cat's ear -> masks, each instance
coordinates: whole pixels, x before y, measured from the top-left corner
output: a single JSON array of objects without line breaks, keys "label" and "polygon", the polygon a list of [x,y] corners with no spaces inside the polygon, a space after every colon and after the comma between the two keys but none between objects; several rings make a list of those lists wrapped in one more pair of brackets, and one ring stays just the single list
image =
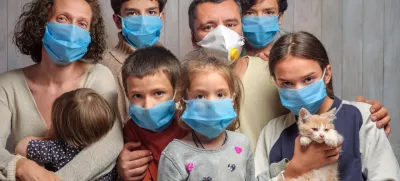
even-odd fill
[{"label": "cat's ear", "polygon": [[321,116],[327,117],[326,118],[329,122],[333,122],[336,118],[336,108],[333,108],[333,109],[327,112],[322,114]]},{"label": "cat's ear", "polygon": [[306,123],[310,121],[311,115],[311,113],[304,108],[301,108],[300,112],[299,113],[299,119],[302,123]]}]

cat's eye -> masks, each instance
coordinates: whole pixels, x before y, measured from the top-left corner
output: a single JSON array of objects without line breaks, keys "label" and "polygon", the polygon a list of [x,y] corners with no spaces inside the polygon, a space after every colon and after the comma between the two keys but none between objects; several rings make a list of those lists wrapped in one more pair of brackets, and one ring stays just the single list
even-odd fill
[{"label": "cat's eye", "polygon": [[318,131],[318,129],[316,128],[312,128],[313,131]]},{"label": "cat's eye", "polygon": [[327,129],[323,130],[326,132],[329,130]]}]

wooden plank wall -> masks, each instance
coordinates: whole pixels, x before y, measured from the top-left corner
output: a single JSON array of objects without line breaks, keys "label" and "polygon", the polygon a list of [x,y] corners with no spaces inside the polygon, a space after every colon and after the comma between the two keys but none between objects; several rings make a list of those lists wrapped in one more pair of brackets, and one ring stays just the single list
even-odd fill
[{"label": "wooden plank wall", "polygon": [[[400,113],[398,107],[400,100],[400,59],[400,4],[400,0],[387,0],[381,1],[369,0],[288,0],[288,8],[285,13],[282,27],[289,31],[309,31],[321,39],[328,51],[333,69],[335,94],[343,99],[354,100],[357,95],[363,95],[370,99],[379,99],[389,110],[393,120],[391,124],[393,129],[390,139],[398,159],[400,162]],[[12,42],[13,29],[24,4],[31,0],[0,0],[0,73],[33,64],[29,57],[20,54]],[[193,49],[188,22],[188,7],[191,0],[169,0],[165,10],[165,18],[161,42],[176,55],[182,59],[187,52]],[[113,12],[110,5],[110,0],[101,0],[108,36],[107,41],[110,48],[117,43],[117,29],[114,24],[112,17]]]}]

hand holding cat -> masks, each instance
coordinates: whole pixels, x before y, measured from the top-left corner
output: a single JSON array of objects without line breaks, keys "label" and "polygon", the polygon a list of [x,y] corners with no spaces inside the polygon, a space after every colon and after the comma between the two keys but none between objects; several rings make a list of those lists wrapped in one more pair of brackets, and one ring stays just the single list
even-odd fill
[{"label": "hand holding cat", "polygon": [[284,173],[285,178],[295,178],[313,169],[320,168],[324,166],[338,161],[341,148],[341,145],[335,148],[333,148],[323,143],[318,143],[314,141],[307,146],[301,146],[300,141],[300,137],[297,137],[295,143],[294,154],[292,159],[289,163]]}]

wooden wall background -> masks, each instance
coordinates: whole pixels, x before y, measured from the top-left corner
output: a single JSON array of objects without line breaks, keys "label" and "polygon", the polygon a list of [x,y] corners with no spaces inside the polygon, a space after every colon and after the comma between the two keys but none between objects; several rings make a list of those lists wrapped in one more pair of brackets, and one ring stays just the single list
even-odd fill
[{"label": "wooden wall background", "polygon": [[[399,108],[400,102],[400,0],[395,0],[288,0],[289,7],[284,16],[283,28],[289,31],[295,31],[304,30],[312,33],[322,40],[329,53],[334,73],[334,87],[336,95],[348,100],[354,100],[357,95],[362,95],[368,98],[381,100],[389,110],[392,117],[391,125],[393,130],[390,139],[398,160],[400,161],[400,112]],[[19,54],[12,42],[12,34],[15,23],[21,12],[23,5],[31,0],[0,0],[0,73],[13,69],[24,67],[32,63],[29,57]],[[166,18],[164,25],[161,41],[165,46],[173,51],[178,57],[182,57],[192,49],[191,38],[189,29],[187,11],[191,0],[169,0],[165,12]],[[108,42],[110,47],[117,43],[117,30],[112,19],[112,11],[109,0],[99,0],[102,2],[108,35]]]}]

